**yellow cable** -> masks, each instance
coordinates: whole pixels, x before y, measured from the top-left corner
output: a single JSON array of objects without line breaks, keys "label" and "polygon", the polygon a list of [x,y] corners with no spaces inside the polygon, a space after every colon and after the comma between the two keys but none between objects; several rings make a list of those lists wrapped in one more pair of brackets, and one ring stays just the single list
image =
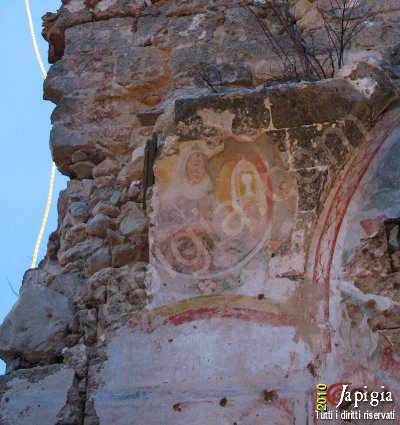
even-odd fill
[{"label": "yellow cable", "polygon": [[47,221],[50,208],[52,200],[54,183],[55,177],[56,166],[53,161],[51,169],[51,175],[50,179],[48,196],[45,211],[42,222],[38,237],[36,242],[31,268],[35,268],[36,264],[40,245],[43,235]]},{"label": "yellow cable", "polygon": [[[52,164],[50,181],[49,185],[49,189],[45,211],[42,222],[40,230],[36,241],[31,268],[35,268],[37,260],[39,249],[45,228],[47,221],[52,199],[55,175],[56,166],[54,162]],[[47,77],[47,73],[44,66],[37,43],[34,27],[32,19],[30,7],[29,0],[25,0],[26,10],[28,18],[31,35],[36,57],[44,77],[45,78]]]},{"label": "yellow cable", "polygon": [[42,73],[45,79],[47,77],[47,73],[44,66],[40,53],[37,43],[36,36],[32,19],[30,7],[29,0],[25,0],[26,10],[28,17],[31,34],[33,44],[36,56],[41,69]]}]

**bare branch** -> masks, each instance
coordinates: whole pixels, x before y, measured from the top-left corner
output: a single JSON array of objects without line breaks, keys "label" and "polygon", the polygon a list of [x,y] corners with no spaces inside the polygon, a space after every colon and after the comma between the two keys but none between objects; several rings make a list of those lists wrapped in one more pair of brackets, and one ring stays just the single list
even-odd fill
[{"label": "bare branch", "polygon": [[[312,35],[307,38],[298,30],[289,0],[267,0],[262,3],[249,2],[248,0],[239,0],[239,4],[254,17],[266,40],[283,65],[284,75],[297,80],[301,78],[311,80],[319,80],[334,76],[337,69],[344,67],[345,52],[354,38],[364,27],[367,21],[378,13],[371,8],[361,14],[360,2],[353,0],[329,0],[328,9],[323,9],[317,3],[317,9],[322,19],[329,46],[322,54],[318,55],[318,49],[316,49]],[[282,43],[282,39],[273,31],[264,19],[266,12],[270,13],[280,28],[280,32],[286,35],[285,40],[289,39],[290,47]]]},{"label": "bare branch", "polygon": [[18,299],[19,295],[16,290],[15,290],[13,286],[8,278],[8,276],[6,279],[9,287],[13,294],[14,294]]},{"label": "bare branch", "polygon": [[[259,16],[253,9],[252,7],[247,4],[243,5],[255,18],[257,23],[260,27],[267,39],[270,43],[273,50],[275,54],[282,59],[283,58],[286,63],[293,63],[287,51],[285,51],[275,37],[272,32],[269,28],[262,20]],[[270,5],[273,11],[276,12],[274,8]]]},{"label": "bare branch", "polygon": [[343,0],[340,4],[338,0],[334,0],[335,4],[330,0],[331,10],[325,10],[319,7],[317,8],[324,22],[324,27],[328,37],[329,42],[334,49],[336,57],[335,60],[339,69],[344,65],[344,55],[351,42],[355,37],[364,27],[367,20],[376,15],[379,12],[374,11],[372,7],[362,14],[356,14],[356,10],[360,5],[358,1],[348,0]]}]

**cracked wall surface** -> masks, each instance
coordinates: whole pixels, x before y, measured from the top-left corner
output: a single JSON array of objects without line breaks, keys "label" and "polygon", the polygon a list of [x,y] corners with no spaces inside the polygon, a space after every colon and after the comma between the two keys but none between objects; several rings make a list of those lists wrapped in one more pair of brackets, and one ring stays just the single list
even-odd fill
[{"label": "cracked wall surface", "polygon": [[[44,97],[57,105],[52,113],[51,151],[59,170],[71,178],[58,200],[58,226],[49,239],[46,255],[37,268],[26,272],[18,301],[0,328],[0,355],[7,363],[6,375],[0,378],[0,425],[202,425],[315,424],[315,386],[319,383],[352,382],[353,387],[389,388],[396,400],[385,407],[393,409],[400,394],[400,295],[399,109],[397,99],[400,74],[399,2],[382,0],[380,12],[351,43],[345,68],[333,79],[315,82],[280,82],[284,70],[253,17],[240,3],[228,0],[202,1],[65,0],[58,12],[45,15],[43,35],[48,41],[51,67],[44,85]],[[295,17],[305,36],[322,37],[321,20],[312,1],[295,1]],[[264,21],[274,24],[270,15]]]}]

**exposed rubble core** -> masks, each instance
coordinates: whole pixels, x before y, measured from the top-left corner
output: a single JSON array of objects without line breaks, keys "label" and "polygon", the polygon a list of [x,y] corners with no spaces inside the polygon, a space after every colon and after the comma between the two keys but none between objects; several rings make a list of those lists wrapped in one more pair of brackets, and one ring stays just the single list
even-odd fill
[{"label": "exposed rubble core", "polygon": [[[283,81],[284,69],[260,30],[260,25],[242,2],[226,0],[151,0],[64,0],[58,12],[45,15],[43,33],[49,44],[50,69],[44,85],[44,97],[55,103],[49,147],[59,170],[71,178],[58,200],[58,226],[49,239],[47,253],[37,268],[26,272],[18,301],[0,328],[0,355],[7,363],[7,374],[0,378],[0,425],[224,425],[315,424],[315,386],[319,383],[351,382],[353,388],[386,386],[394,394],[395,406],[400,396],[400,114],[398,102],[400,71],[400,5],[397,0],[382,1],[378,12],[350,44],[344,66],[333,79],[318,81]],[[292,0],[296,24],[303,34],[326,43],[316,1]],[[260,17],[277,31],[272,15]]]}]

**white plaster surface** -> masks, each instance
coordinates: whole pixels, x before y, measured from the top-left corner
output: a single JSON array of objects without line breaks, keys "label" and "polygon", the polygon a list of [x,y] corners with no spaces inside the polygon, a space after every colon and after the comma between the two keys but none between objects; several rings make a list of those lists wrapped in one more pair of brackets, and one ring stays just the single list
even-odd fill
[{"label": "white plaster surface", "polygon": [[[102,386],[95,395],[95,408],[101,424],[126,425],[130,424],[155,425],[163,418],[163,425],[190,424],[194,425],[229,424],[237,423],[250,425],[265,424],[268,418],[284,418],[282,424],[293,423],[293,416],[285,419],[282,407],[266,404],[262,399],[262,390],[274,389],[282,400],[288,399],[290,405],[302,404],[300,411],[304,412],[304,395],[310,387],[311,376],[305,369],[312,358],[304,343],[295,341],[295,330],[287,326],[276,327],[229,318],[210,318],[205,320],[198,320],[178,326],[162,326],[150,332],[133,331],[126,327],[119,330],[108,345],[107,360],[101,373]],[[224,408],[219,403],[225,397],[228,401]],[[174,410],[173,405],[180,403],[180,411]]]}]

